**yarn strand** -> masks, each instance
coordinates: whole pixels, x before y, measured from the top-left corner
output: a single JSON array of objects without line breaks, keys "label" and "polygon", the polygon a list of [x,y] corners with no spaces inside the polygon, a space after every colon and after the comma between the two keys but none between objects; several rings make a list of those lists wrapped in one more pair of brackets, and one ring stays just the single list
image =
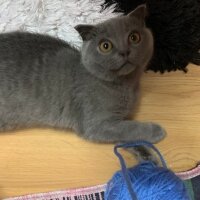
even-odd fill
[{"label": "yarn strand", "polygon": [[127,185],[129,193],[132,199],[133,200],[137,200],[137,197],[134,191],[133,190],[130,178],[128,174],[127,168],[124,160],[122,156],[117,150],[119,148],[121,148],[121,145],[117,145],[116,147],[115,145],[114,152],[119,159],[122,171],[122,175],[123,175]]},{"label": "yarn strand", "polygon": [[162,155],[156,147],[152,144],[146,141],[135,141],[137,142],[129,143],[125,143],[119,144],[114,147],[114,153],[118,156],[116,153],[117,151],[117,149],[122,148],[131,148],[141,146],[146,146],[152,149],[156,152],[159,157],[163,167],[166,168],[167,168],[167,165]]}]

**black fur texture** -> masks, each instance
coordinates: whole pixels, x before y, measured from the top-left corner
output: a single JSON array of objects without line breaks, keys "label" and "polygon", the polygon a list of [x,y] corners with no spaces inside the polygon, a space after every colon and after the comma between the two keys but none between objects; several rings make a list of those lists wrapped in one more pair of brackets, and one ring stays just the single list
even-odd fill
[{"label": "black fur texture", "polygon": [[152,70],[155,72],[162,72],[169,71],[167,72],[178,70],[187,71],[186,67],[190,63],[200,65],[200,0],[133,0],[105,0],[105,2],[102,6],[102,9],[105,9],[109,7],[114,4],[116,4],[115,8],[115,12],[122,12],[126,15],[128,13],[138,6],[138,5],[146,3],[148,10],[149,14],[146,20],[147,25],[152,31],[154,36],[155,44],[155,50],[153,59],[147,70]]}]

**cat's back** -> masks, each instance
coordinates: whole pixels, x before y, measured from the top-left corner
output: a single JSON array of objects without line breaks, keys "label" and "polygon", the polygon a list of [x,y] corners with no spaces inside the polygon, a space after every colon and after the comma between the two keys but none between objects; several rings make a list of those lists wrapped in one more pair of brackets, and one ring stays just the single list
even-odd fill
[{"label": "cat's back", "polygon": [[36,57],[43,54],[44,52],[47,54],[52,55],[60,49],[64,48],[73,49],[69,44],[59,39],[46,35],[29,33],[27,32],[9,32],[11,33],[6,33],[0,34],[0,61],[8,59],[13,59],[11,60],[22,58],[20,57],[24,56],[23,59],[28,59]]},{"label": "cat's back", "polygon": [[8,95],[12,90],[12,93],[35,94],[39,95],[44,94],[48,87],[50,95],[57,91],[57,87],[64,87],[63,85],[67,83],[71,83],[70,75],[73,67],[71,64],[79,61],[79,54],[78,50],[72,47],[67,43],[59,39],[46,35],[29,33],[27,32],[9,32],[11,33],[0,34],[0,78],[1,82],[0,87],[0,97]]},{"label": "cat's back", "polygon": [[25,79],[28,80],[41,78],[41,74],[48,76],[53,76],[58,71],[69,70],[71,61],[76,59],[76,61],[79,54],[78,50],[74,48],[64,41],[50,36],[46,35],[24,32],[12,32],[0,34],[0,77],[1,79],[6,85],[9,78],[10,82],[17,80],[18,82]]}]

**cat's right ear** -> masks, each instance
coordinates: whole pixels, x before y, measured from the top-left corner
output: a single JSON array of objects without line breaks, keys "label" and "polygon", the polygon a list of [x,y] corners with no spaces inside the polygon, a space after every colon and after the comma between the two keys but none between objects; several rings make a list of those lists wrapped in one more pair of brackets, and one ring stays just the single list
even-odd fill
[{"label": "cat's right ear", "polygon": [[96,35],[96,27],[91,25],[84,25],[80,24],[80,25],[75,26],[75,28],[78,32],[82,38],[84,42],[85,41],[89,40]]},{"label": "cat's right ear", "polygon": [[143,4],[139,6],[134,10],[132,12],[127,15],[130,17],[135,17],[140,20],[145,20],[145,18],[148,14],[146,4]]}]

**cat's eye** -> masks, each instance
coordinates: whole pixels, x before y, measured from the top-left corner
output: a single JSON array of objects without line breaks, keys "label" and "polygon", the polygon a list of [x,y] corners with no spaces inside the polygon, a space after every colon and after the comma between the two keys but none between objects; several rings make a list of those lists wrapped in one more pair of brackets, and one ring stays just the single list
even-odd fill
[{"label": "cat's eye", "polygon": [[101,41],[99,44],[99,50],[104,53],[108,53],[111,52],[112,48],[113,48],[113,44],[109,41],[107,40],[103,40],[105,41]]},{"label": "cat's eye", "polygon": [[132,32],[129,36],[128,41],[129,39],[129,43],[136,44],[137,44],[141,41],[141,37],[139,33],[135,32]]}]

